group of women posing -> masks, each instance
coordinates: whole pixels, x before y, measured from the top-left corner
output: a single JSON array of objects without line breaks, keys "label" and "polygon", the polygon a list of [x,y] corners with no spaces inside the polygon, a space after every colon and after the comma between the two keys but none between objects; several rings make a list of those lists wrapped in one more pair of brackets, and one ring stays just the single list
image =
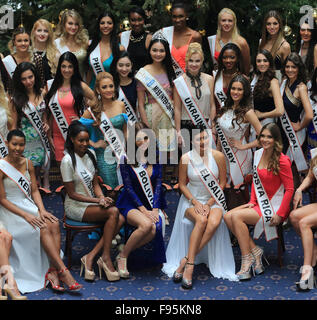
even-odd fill
[{"label": "group of women posing", "polygon": [[[226,7],[219,13],[217,35],[208,38],[215,70],[212,75],[202,72],[204,60],[200,34],[187,26],[188,15],[185,5],[177,3],[171,9],[173,25],[150,35],[144,30],[145,12],[137,7],[128,12],[132,31],[124,31],[117,38],[115,20],[110,13],[103,13],[97,20],[96,32],[91,41],[76,10],[64,10],[54,37],[50,25],[43,19],[36,21],[30,36],[22,26],[14,32],[10,46],[11,54],[2,59],[1,70],[2,79],[1,94],[0,177],[1,227],[0,266],[12,264],[15,281],[9,267],[6,272],[11,285],[3,288],[13,297],[22,299],[21,293],[38,290],[42,279],[56,291],[65,291],[64,282],[70,291],[77,291],[81,288],[64,265],[60,257],[60,233],[57,219],[45,210],[37,186],[49,187],[48,175],[53,154],[60,169],[66,192],[65,209],[70,219],[87,222],[104,222],[103,234],[93,249],[80,259],[86,280],[94,280],[94,258],[102,252],[97,261],[101,278],[103,270],[109,282],[128,277],[127,260],[131,252],[149,242],[153,243],[153,264],[163,264],[163,271],[188,290],[192,287],[194,265],[204,262],[214,276],[232,280],[245,280],[263,272],[263,250],[255,245],[249,234],[248,225],[253,225],[256,239],[264,232],[268,241],[277,238],[276,227],[288,218],[295,185],[296,191],[290,220],[303,239],[304,253],[304,266],[298,289],[307,289],[313,275],[312,267],[316,265],[317,253],[310,230],[314,223],[314,204],[295,210],[301,199],[301,192],[314,181],[316,128],[313,117],[317,94],[316,49],[315,35],[306,23],[300,29],[301,44],[298,53],[292,52],[282,33],[282,22],[277,12],[271,10],[266,17],[250,82],[250,51],[246,40],[238,33],[235,13]],[[162,183],[163,171],[162,158],[178,165],[177,148],[184,150],[178,166],[174,165],[174,179],[178,178],[181,195],[171,237],[166,250],[163,241],[166,219],[166,206]],[[251,173],[253,177],[250,201],[233,209],[225,200],[224,189],[239,189]],[[111,242],[125,222],[130,226],[129,237],[113,263],[111,259]],[[241,270],[236,274],[229,231],[238,239],[242,256]],[[99,183],[100,179],[113,189],[124,184],[117,201],[103,195]],[[130,138],[135,147],[135,155],[127,154],[125,144]],[[149,161],[149,154],[153,145],[156,162]],[[307,165],[306,156],[312,159],[311,169]],[[308,174],[301,184],[301,172]],[[306,148],[306,128],[310,139]],[[315,70],[309,76],[306,70]]]}]

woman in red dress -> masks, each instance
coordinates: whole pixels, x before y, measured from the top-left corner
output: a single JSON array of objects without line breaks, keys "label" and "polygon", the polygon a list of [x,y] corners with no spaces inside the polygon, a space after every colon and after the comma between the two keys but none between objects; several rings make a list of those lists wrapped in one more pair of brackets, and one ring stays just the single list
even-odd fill
[{"label": "woman in red dress", "polygon": [[282,141],[279,129],[275,123],[269,123],[263,126],[258,138],[258,141],[262,148],[255,153],[259,152],[258,163],[254,162],[255,173],[257,173],[257,178],[254,173],[254,178],[251,191],[251,197],[249,203],[238,207],[228,212],[224,215],[224,219],[228,227],[236,237],[239,243],[242,257],[242,263],[240,271],[237,274],[240,280],[249,280],[251,277],[251,268],[254,274],[260,274],[264,272],[264,268],[262,263],[263,251],[260,247],[256,246],[249,233],[248,225],[257,225],[262,217],[263,206],[261,208],[255,186],[260,181],[267,196],[266,198],[271,205],[273,214],[268,225],[266,225],[265,230],[278,225],[284,221],[288,216],[294,189],[293,184],[293,179],[290,159],[282,153]]}]

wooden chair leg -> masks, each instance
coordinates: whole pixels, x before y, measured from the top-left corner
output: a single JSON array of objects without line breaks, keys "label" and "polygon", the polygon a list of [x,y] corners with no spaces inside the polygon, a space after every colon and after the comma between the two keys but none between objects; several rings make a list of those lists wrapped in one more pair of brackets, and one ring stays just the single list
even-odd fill
[{"label": "wooden chair leg", "polygon": [[283,265],[283,252],[285,252],[285,245],[284,241],[283,228],[281,223],[277,228],[278,238],[277,247],[278,245],[277,251],[278,249],[278,259],[280,267],[284,266]]},{"label": "wooden chair leg", "polygon": [[72,232],[71,230],[67,228],[66,232],[66,236],[65,249],[67,260],[67,265],[68,269],[71,269],[72,263]]}]

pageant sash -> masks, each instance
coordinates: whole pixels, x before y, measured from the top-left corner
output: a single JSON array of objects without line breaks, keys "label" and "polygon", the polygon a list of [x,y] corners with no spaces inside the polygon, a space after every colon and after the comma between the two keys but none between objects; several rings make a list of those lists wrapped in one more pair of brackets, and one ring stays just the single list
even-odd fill
[{"label": "pageant sash", "polygon": [[3,158],[8,155],[8,152],[7,147],[5,142],[6,140],[0,132],[0,157]]},{"label": "pageant sash", "polygon": [[49,106],[50,111],[51,111],[59,129],[65,141],[66,141],[68,128],[68,123],[61,107],[58,101],[58,90],[53,97],[51,99],[48,106]]},{"label": "pageant sash", "polygon": [[252,80],[251,85],[250,83],[251,88],[251,92],[255,91],[254,90],[254,88],[258,80],[258,76],[256,74]]},{"label": "pageant sash", "polygon": [[127,51],[129,44],[131,32],[131,30],[127,30],[129,31],[125,31],[121,33],[121,37],[120,42],[121,40],[121,45],[123,45],[124,46],[126,51]]},{"label": "pageant sash", "polygon": [[138,122],[137,117],[129,101],[124,93],[124,92],[120,86],[119,88],[119,95],[118,100],[122,101],[124,103],[127,116],[128,116],[129,121],[130,121],[133,123]]},{"label": "pageant sash", "polygon": [[44,168],[45,166],[46,168],[49,163],[50,159],[50,144],[46,133],[43,126],[43,123],[40,116],[37,111],[35,106],[29,102],[28,102],[27,106],[23,111],[26,116],[40,137],[41,139],[42,144],[45,150],[45,157]]},{"label": "pageant sash", "polygon": [[33,202],[31,195],[31,181],[27,178],[19,171],[4,159],[0,159],[0,170],[4,172],[11,180],[17,184],[17,185],[29,200]]},{"label": "pageant sash", "polygon": [[[149,176],[145,168],[141,165],[139,167],[135,167],[131,166],[131,167],[134,171],[138,179],[140,184],[149,204],[153,210],[154,200],[153,187]],[[159,216],[161,217],[162,223],[162,234],[164,238],[165,232],[165,217],[162,211],[159,208]]]},{"label": "pageant sash", "polygon": [[173,126],[174,127],[175,127],[174,116],[174,111],[173,104],[168,95],[163,88],[155,78],[147,71],[143,68],[141,68],[137,73],[135,77],[137,79],[142,83],[161,107],[166,114],[169,118]]},{"label": "pageant sash", "polygon": [[50,90],[52,85],[54,81],[54,79],[49,79],[51,80],[47,80],[46,85],[47,83],[47,92]]},{"label": "pageant sash", "polygon": [[[311,159],[314,159],[317,155],[317,148],[312,149],[310,151],[311,155]],[[314,167],[310,169],[312,170],[312,171],[316,180],[317,180],[317,166]]]},{"label": "pageant sash", "polygon": [[101,58],[100,45],[100,43],[98,43],[98,44],[95,48],[91,53],[89,57],[90,63],[91,66],[94,72],[95,76],[99,73],[105,71]]},{"label": "pageant sash", "polygon": [[309,99],[312,107],[313,113],[313,117],[312,121],[316,134],[317,132],[317,102],[316,102],[317,100],[317,95],[315,96],[314,97],[314,98],[316,101],[312,100],[311,95],[310,93],[309,95]]},{"label": "pageant sash", "polygon": [[84,164],[81,158],[75,153],[76,163],[76,172],[80,179],[85,189],[89,195],[89,196],[94,197],[95,197],[94,189],[93,186],[93,182],[94,174],[90,172]]},{"label": "pageant sash", "polygon": [[218,65],[217,61],[215,57],[216,40],[216,35],[212,35],[207,38],[208,40],[208,42],[210,50],[213,63],[214,67]]},{"label": "pageant sash", "polygon": [[[287,114],[287,112],[285,112],[280,118],[281,124],[289,142],[289,147],[287,151],[287,155],[290,157],[291,161],[294,161],[299,172],[307,170],[308,168],[305,158],[304,154],[301,147],[300,138],[303,140],[303,135],[305,135],[305,129],[300,130],[299,132],[295,132],[295,131]],[[282,97],[286,84],[286,80],[284,80],[281,86],[281,91]]]},{"label": "pageant sash", "polygon": [[[174,30],[174,26],[169,26],[171,27],[166,27],[162,29],[161,30],[161,31],[168,42],[169,43],[170,53],[171,51],[172,53],[173,36]],[[185,72],[183,70],[176,61],[172,54],[171,52],[172,61],[172,63],[176,76],[177,78]]]},{"label": "pageant sash", "polygon": [[[118,164],[121,158],[121,157],[126,156],[125,149],[117,133],[110,120],[105,113],[106,112],[102,112],[101,115],[101,122],[99,126],[100,129],[115,155],[118,160]],[[97,122],[97,121],[93,113],[90,108],[86,109],[89,111],[93,119]]]},{"label": "pageant sash", "polygon": [[[220,106],[223,107],[227,98],[227,95],[224,93],[223,88],[223,73],[221,70],[221,72],[215,83],[215,88],[214,90],[216,99],[218,100]],[[219,72],[217,70],[217,72],[215,75],[216,78],[216,74]]]},{"label": "pageant sash", "polygon": [[255,227],[254,232],[254,239],[258,239],[264,231],[265,232],[266,240],[269,241],[278,238],[277,230],[275,226],[269,226],[270,222],[275,213],[278,209],[282,201],[284,192],[284,188],[282,184],[270,201],[261,181],[257,168],[260,161],[263,153],[263,149],[260,149],[255,152],[254,156],[253,175],[253,182],[258,204],[262,213],[262,217],[258,221]]},{"label": "pageant sash", "polygon": [[2,60],[3,63],[8,74],[9,74],[10,78],[12,78],[14,72],[17,66],[17,65],[14,59],[10,54],[3,59]]},{"label": "pageant sash", "polygon": [[204,186],[210,194],[215,200],[218,205],[223,208],[226,213],[227,211],[227,206],[224,193],[212,171],[206,166],[200,156],[198,155],[196,151],[193,150],[189,152],[189,157],[191,164],[195,170],[197,174],[201,180]]},{"label": "pageant sash", "polygon": [[61,38],[56,38],[58,39],[54,39],[56,40],[54,41],[57,48],[61,55],[66,52],[69,51],[70,51],[68,47],[65,45],[62,46],[61,43]]},{"label": "pageant sash", "polygon": [[244,179],[242,171],[241,166],[237,158],[228,141],[226,136],[218,123],[217,122],[215,126],[219,141],[220,141],[222,148],[223,151],[229,163],[231,180],[232,180],[235,186],[243,183]]}]

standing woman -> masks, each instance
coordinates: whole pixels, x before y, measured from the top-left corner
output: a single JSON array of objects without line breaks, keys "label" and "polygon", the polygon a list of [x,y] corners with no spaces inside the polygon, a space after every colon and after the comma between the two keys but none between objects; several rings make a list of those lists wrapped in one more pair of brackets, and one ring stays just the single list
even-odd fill
[{"label": "standing woman", "polygon": [[119,40],[117,34],[116,26],[116,22],[114,17],[111,12],[106,11],[100,15],[97,20],[97,24],[95,28],[95,33],[89,46],[87,52],[87,65],[89,66],[87,74],[87,82],[92,90],[94,88],[96,79],[96,75],[101,72],[110,72],[110,67],[114,58],[118,56],[121,50],[122,52],[125,48],[119,44]]},{"label": "standing woman", "polygon": [[55,44],[57,48],[61,55],[67,51],[72,52],[76,57],[78,61],[79,69],[82,78],[84,78],[86,73],[85,66],[84,62],[86,57],[89,38],[88,35],[88,31],[84,28],[81,16],[79,14],[76,10],[72,9],[65,9],[60,15],[60,19],[55,32]]},{"label": "standing woman", "polygon": [[[236,237],[239,243],[242,257],[241,268],[237,274],[240,280],[249,280],[251,277],[251,269],[255,275],[262,274],[264,270],[262,259],[264,255],[263,249],[255,245],[254,241],[250,237],[248,226],[255,225],[254,238],[258,239],[264,230],[266,236],[267,242],[278,237],[276,227],[286,219],[289,213],[290,203],[294,192],[290,159],[282,153],[282,142],[280,132],[278,126],[272,122],[264,125],[258,137],[258,141],[261,148],[255,152],[254,159],[254,178],[251,191],[251,197],[249,203],[238,207],[226,213],[224,217],[226,224]],[[270,205],[263,205],[268,203]]]},{"label": "standing woman", "polygon": [[242,73],[242,60],[241,51],[237,45],[233,43],[227,43],[221,50],[218,60],[218,70],[213,72],[214,78],[215,78],[214,93],[216,101],[217,110],[222,107],[223,107],[227,98],[227,93],[229,84],[233,78],[237,75]]},{"label": "standing woman", "polygon": [[93,91],[88,86],[85,82],[83,82],[79,71],[78,62],[76,56],[70,52],[65,52],[59,59],[56,75],[50,89],[45,98],[47,106],[48,105],[51,117],[50,118],[50,128],[51,128],[49,137],[51,144],[54,148],[55,158],[57,162],[61,161],[63,157],[64,145],[66,140],[68,125],[75,119],[79,119],[84,110],[85,102],[85,98],[88,104],[95,99]]},{"label": "standing woman", "polygon": [[118,100],[124,102],[127,115],[130,121],[135,122],[138,120],[137,103],[137,82],[134,76],[134,66],[131,59],[130,54],[126,51],[122,51],[119,55],[113,62],[111,66],[111,73],[114,79],[115,87],[118,88]]},{"label": "standing woman", "polygon": [[290,44],[284,39],[283,34],[283,23],[281,17],[277,11],[271,10],[265,15],[262,30],[262,36],[259,43],[259,50],[265,49],[271,52],[274,61],[277,77],[280,83],[281,81],[281,75],[280,71],[286,58],[291,52]]},{"label": "standing woman", "polygon": [[175,121],[175,126],[178,137],[178,144],[182,144],[182,138],[180,131],[182,129],[203,123],[205,128],[209,128],[211,123],[214,119],[216,114],[216,110],[213,92],[214,84],[214,77],[201,72],[202,64],[203,66],[204,56],[201,45],[195,42],[189,45],[186,57],[186,73],[174,80],[176,91],[174,95]]},{"label": "standing woman", "polygon": [[[140,69],[136,75],[136,79],[139,80],[137,87],[138,95],[138,105],[141,121],[155,132],[159,150],[166,152],[173,151],[176,147],[176,143],[174,127],[173,87],[174,87],[175,72],[172,66],[172,61],[169,49],[168,43],[159,31],[152,39],[149,48],[149,55],[150,63]],[[158,95],[158,91],[153,90],[154,86],[160,88],[161,94]]]},{"label": "standing woman", "polygon": [[[223,192],[226,182],[226,165],[224,156],[220,151],[209,149],[209,136],[204,127],[192,125],[189,129],[193,129],[192,150],[181,157],[179,168],[179,185],[182,195],[179,201],[172,233],[166,252],[167,261],[164,265],[162,271],[172,278],[174,282],[182,282],[183,289],[191,289],[194,268],[194,264],[205,263],[214,277],[235,280],[235,265],[228,230],[221,218],[226,211],[226,205]],[[204,184],[204,176],[209,177]],[[208,187],[209,184],[215,188]]]},{"label": "standing woman", "polygon": [[[118,198],[116,204],[121,213],[125,218],[128,224],[135,227],[123,249],[116,258],[119,273],[122,278],[128,278],[129,274],[127,267],[127,260],[131,252],[153,240],[153,248],[151,262],[156,265],[166,262],[165,251],[165,247],[163,239],[165,230],[164,217],[160,212],[166,207],[166,203],[162,187],[162,166],[157,160],[157,152],[155,142],[149,136],[149,129],[141,122],[137,122],[131,128],[132,139],[135,144],[135,150],[134,159],[124,157],[120,164],[120,170],[122,177],[124,187]],[[150,154],[152,150],[155,154]]]},{"label": "standing woman", "polygon": [[42,65],[41,71],[43,71],[40,76],[42,81],[43,87],[45,86],[47,81],[55,77],[57,65],[60,54],[55,45],[54,40],[54,36],[52,28],[51,23],[44,19],[38,19],[34,24],[31,33],[32,48],[35,61],[39,61]]},{"label": "standing woman", "polygon": [[[87,128],[77,120],[70,124],[65,145],[65,149],[66,153],[61,162],[61,172],[67,195],[65,201],[65,211],[70,218],[77,221],[92,222],[105,222],[103,231],[103,235],[91,252],[81,258],[82,270],[85,266],[85,280],[94,280],[93,263],[94,258],[102,248],[103,252],[97,262],[99,269],[100,279],[101,277],[101,270],[105,271],[106,277],[109,281],[115,281],[120,279],[118,272],[115,270],[111,260],[110,252],[112,239],[119,231],[124,221],[122,215],[120,218],[118,209],[114,206],[113,199],[104,196],[99,184],[97,172],[97,164],[94,153],[88,149],[89,145],[89,134]],[[82,172],[86,172],[84,176]]]},{"label": "standing woman", "polygon": [[257,147],[258,141],[256,140],[248,142],[246,138],[249,127],[252,126],[256,133],[259,134],[262,126],[255,113],[251,105],[250,97],[251,93],[250,84],[244,75],[237,75],[231,81],[228,88],[228,97],[224,107],[219,110],[216,119],[216,131],[218,135],[219,147],[221,147],[226,157],[227,165],[227,183],[237,186],[243,183],[246,175],[252,173],[252,153],[251,148]]},{"label": "standing woman", "polygon": [[122,32],[120,36],[120,42],[128,52],[134,67],[134,71],[137,72],[141,68],[145,66],[147,59],[147,52],[152,36],[149,32],[145,30],[144,26],[146,18],[145,11],[140,7],[134,7],[129,10],[128,16],[131,30]]},{"label": "standing woman", "polygon": [[[61,292],[66,290],[60,283],[65,283],[69,291],[75,292],[80,290],[83,287],[75,281],[70,272],[65,266],[60,256],[60,233],[58,219],[46,210],[44,206],[39,192],[37,186],[34,168],[31,161],[25,158],[23,155],[25,144],[25,137],[22,131],[18,130],[11,130],[7,137],[8,154],[5,158],[0,160],[0,219],[13,238],[10,262],[14,270],[14,275],[19,289],[22,293],[36,291],[41,289],[49,283],[53,290]],[[23,187],[21,187],[21,181],[23,181]]]},{"label": "standing woman", "polygon": [[287,78],[282,83],[280,88],[284,104],[285,112],[278,122],[281,131],[283,143],[283,153],[289,156],[292,163],[293,174],[294,178],[294,186],[296,187],[300,184],[298,173],[308,169],[305,157],[306,151],[306,147],[304,144],[306,140],[306,128],[310,123],[313,118],[313,111],[309,99],[307,86],[306,69],[300,57],[297,53],[293,52],[286,59],[281,73]]},{"label": "standing woman", "polygon": [[[253,103],[255,112],[258,118],[261,122],[262,126],[267,123],[272,122],[276,122],[276,119],[284,114],[284,107],[278,81],[275,76],[274,67],[274,63],[273,58],[269,51],[262,49],[257,55],[255,61],[255,74],[253,79],[251,83],[251,88],[253,91]],[[253,137],[255,140],[255,133],[253,130]]]},{"label": "standing woman", "polygon": [[[307,154],[307,159],[310,159],[310,150],[316,148],[317,148],[317,123],[314,117],[310,124],[308,125],[307,130],[308,135],[307,136],[308,147]],[[308,93],[311,105],[313,109],[313,114],[317,114],[317,66],[314,70],[309,86],[309,90]]]},{"label": "standing woman", "polygon": [[216,35],[210,36],[208,38],[209,45],[213,62],[214,71],[218,69],[219,60],[219,56],[222,49],[226,44],[231,42],[235,43],[239,47],[241,51],[242,61],[242,67],[241,72],[248,76],[250,71],[250,49],[248,44],[246,40],[239,33],[237,26],[237,21],[235,13],[231,9],[227,8],[223,8],[218,15],[218,27]]},{"label": "standing woman", "polygon": [[300,27],[296,45],[296,52],[298,52],[305,66],[308,73],[308,77],[311,78],[313,71],[317,66],[317,26],[314,22],[313,29],[311,29],[308,23],[304,22]]},{"label": "standing woman", "polygon": [[39,75],[33,64],[27,62],[23,62],[17,66],[13,76],[13,92],[11,106],[14,118],[14,128],[18,128],[21,129],[25,136],[25,144],[24,155],[27,159],[31,160],[35,170],[38,186],[41,186],[40,171],[42,165],[48,166],[50,162],[50,147],[48,138],[46,134],[49,128],[45,114],[46,105],[44,100],[45,90],[41,88],[41,80]]},{"label": "standing woman", "polygon": [[[125,106],[123,102],[116,99],[116,89],[112,75],[106,72],[102,72],[97,75],[94,93],[98,97],[96,102],[90,107],[92,108],[86,110],[80,120],[89,129],[90,135],[90,145],[95,149],[99,174],[105,184],[109,185],[113,189],[119,185],[119,178],[117,174],[118,163],[121,157],[125,152],[125,146],[124,139],[126,135],[126,131],[128,118],[125,112]],[[105,130],[103,129],[109,125],[109,130]],[[119,144],[120,148],[117,147]]]}]

